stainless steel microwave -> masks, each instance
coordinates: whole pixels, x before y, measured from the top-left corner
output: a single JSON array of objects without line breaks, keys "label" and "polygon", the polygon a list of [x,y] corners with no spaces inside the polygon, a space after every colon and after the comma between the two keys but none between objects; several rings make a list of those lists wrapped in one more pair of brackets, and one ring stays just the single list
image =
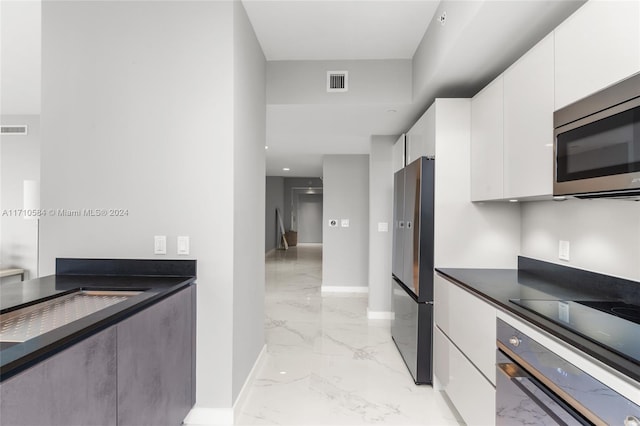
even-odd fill
[{"label": "stainless steel microwave", "polygon": [[554,196],[574,196],[578,198],[601,198],[608,197],[640,199],[640,72],[598,92],[554,112],[554,152],[555,156],[553,192]]}]

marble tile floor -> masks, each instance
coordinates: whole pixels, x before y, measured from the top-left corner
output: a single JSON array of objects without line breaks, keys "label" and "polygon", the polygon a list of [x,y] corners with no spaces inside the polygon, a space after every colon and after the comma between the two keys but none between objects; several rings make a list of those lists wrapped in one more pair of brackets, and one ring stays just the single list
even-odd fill
[{"label": "marble tile floor", "polygon": [[236,425],[459,425],[441,394],[429,386],[415,386],[390,336],[388,320],[368,320],[366,315],[367,295],[321,295],[322,244],[302,244],[285,251],[277,251],[266,257],[266,270],[265,321],[267,350],[264,359],[251,384],[240,414],[236,420]]}]

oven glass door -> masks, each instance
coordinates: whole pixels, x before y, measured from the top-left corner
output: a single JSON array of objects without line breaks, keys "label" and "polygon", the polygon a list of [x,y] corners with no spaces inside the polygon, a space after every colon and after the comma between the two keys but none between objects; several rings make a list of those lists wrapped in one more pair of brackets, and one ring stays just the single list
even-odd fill
[{"label": "oven glass door", "polygon": [[541,383],[513,362],[503,354],[499,352],[498,361],[504,361],[497,364],[496,387],[497,391],[496,400],[496,425],[534,424],[539,425],[588,425],[592,424],[583,418]]},{"label": "oven glass door", "polygon": [[609,176],[640,172],[640,105],[596,120],[591,116],[588,124],[576,123],[572,123],[559,130],[556,135],[556,182],[567,182]]}]

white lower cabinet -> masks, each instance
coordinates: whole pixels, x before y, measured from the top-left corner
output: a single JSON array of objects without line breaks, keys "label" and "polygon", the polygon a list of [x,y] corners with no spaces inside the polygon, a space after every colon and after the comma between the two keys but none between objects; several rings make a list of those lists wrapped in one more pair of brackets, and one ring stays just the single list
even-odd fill
[{"label": "white lower cabinet", "polygon": [[495,388],[451,342],[436,326],[434,334],[434,370],[436,378],[441,388],[447,395],[467,425],[495,425]]},{"label": "white lower cabinet", "polygon": [[495,364],[496,342],[496,309],[484,301],[454,284],[436,273],[434,283],[434,372],[436,383],[447,395],[466,423],[470,425],[495,425]]}]

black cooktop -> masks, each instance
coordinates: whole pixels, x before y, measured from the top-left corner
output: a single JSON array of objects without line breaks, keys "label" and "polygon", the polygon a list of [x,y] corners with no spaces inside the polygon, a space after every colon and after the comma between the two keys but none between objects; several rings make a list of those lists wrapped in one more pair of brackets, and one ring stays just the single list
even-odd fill
[{"label": "black cooktop", "polygon": [[510,299],[511,302],[542,316],[560,325],[577,333],[590,340],[607,347],[613,351],[634,362],[640,364],[640,306],[630,304],[620,301],[577,301],[555,300]]}]

